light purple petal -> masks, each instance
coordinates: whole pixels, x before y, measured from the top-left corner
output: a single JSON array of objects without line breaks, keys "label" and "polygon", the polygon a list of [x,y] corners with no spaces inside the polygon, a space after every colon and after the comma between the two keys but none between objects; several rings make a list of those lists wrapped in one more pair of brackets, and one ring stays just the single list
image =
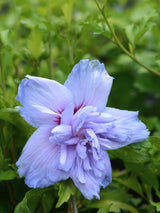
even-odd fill
[{"label": "light purple petal", "polygon": [[76,147],[76,150],[78,154],[81,159],[85,159],[87,156],[86,150],[86,146],[84,145],[82,144],[84,143],[78,143]]},{"label": "light purple petal", "polygon": [[61,146],[60,155],[60,165],[64,166],[66,162],[67,158],[67,146],[62,144]]},{"label": "light purple petal", "polygon": [[21,116],[31,125],[37,128],[42,125],[46,125],[45,124],[56,126],[60,119],[60,114],[54,112],[49,109],[45,108],[46,107],[37,106],[31,105],[33,106],[27,106],[23,107],[19,106],[15,108],[18,108]]},{"label": "light purple petal", "polygon": [[[60,150],[61,152],[60,146],[56,145],[52,144],[54,143],[49,142],[49,138],[51,135],[52,126],[46,125],[45,125],[36,130],[30,138],[25,146],[19,159],[16,164],[18,168],[18,172],[21,177],[25,175],[25,180],[26,184],[30,187],[37,188],[42,188],[47,186],[52,185],[59,181],[67,179],[70,175],[70,169],[67,173],[61,169],[59,169],[60,162]],[[70,165],[69,167],[71,168],[74,162],[74,158],[70,158],[69,161],[70,161]],[[72,157],[70,153],[67,157]]]},{"label": "light purple petal", "polygon": [[60,119],[60,115],[61,113],[65,108],[72,100],[72,96],[69,90],[64,86],[55,81],[43,78],[27,76],[27,78],[23,79],[18,89],[18,94],[16,98],[24,107],[20,107],[20,112],[24,119],[33,126],[37,128],[38,127],[43,124],[47,124],[58,123]]},{"label": "light purple petal", "polygon": [[92,129],[86,129],[85,132],[85,136],[88,141],[91,141],[92,147],[95,147],[98,151],[100,147],[99,145],[99,142],[96,135]]},{"label": "light purple petal", "polygon": [[[77,157],[76,164],[75,162],[75,167],[72,173],[71,177],[77,187],[87,199],[91,200],[94,196],[99,199],[100,197],[99,198],[100,187],[106,187],[112,180],[112,171],[110,161],[107,152],[104,152],[104,150],[101,154],[101,159],[100,157],[99,161],[95,161],[92,157],[93,156],[88,156],[87,158],[83,160],[82,159]],[[86,159],[90,163],[87,163],[88,167],[87,171],[86,168]]]},{"label": "light purple petal", "polygon": [[78,179],[80,183],[84,184],[86,182],[85,177],[85,175],[83,167],[83,162],[81,158],[77,158],[76,161],[76,171],[77,173],[76,174]]},{"label": "light purple petal", "polygon": [[129,144],[143,141],[147,139],[149,135],[149,132],[144,124],[138,118],[138,112],[129,111],[125,110],[121,110],[112,108],[106,108],[106,112],[112,114],[115,119],[113,128],[112,126],[105,132],[107,133],[100,134],[98,135],[100,144],[106,149],[116,149],[125,146]]},{"label": "light purple petal", "polygon": [[74,111],[74,104],[72,103],[70,103],[64,110],[62,113],[61,118],[61,124],[66,124],[70,125],[71,123]]},{"label": "light purple petal", "polygon": [[75,65],[71,73],[66,81],[64,85],[72,92],[74,99],[75,107],[76,105],[75,110],[78,110],[80,107],[85,106],[91,106],[96,107],[101,111],[103,110],[105,106],[111,89],[113,78],[109,76],[105,69],[104,64],[102,64],[97,60],[90,61],[88,60],[82,60],[77,64]]},{"label": "light purple petal", "polygon": [[70,174],[75,163],[76,153],[75,151],[76,147],[74,146],[68,146],[64,145],[61,147],[60,156],[60,160],[58,168],[61,170],[66,171],[66,172],[70,171]]},{"label": "light purple petal", "polygon": [[73,137],[68,140],[66,140],[65,139],[64,144],[70,145],[74,145],[79,143],[78,142],[80,141],[80,138],[78,137]]},{"label": "light purple petal", "polygon": [[78,110],[80,111],[78,111],[74,114],[72,122],[73,132],[74,133],[78,134],[78,131],[79,133],[81,129],[84,125],[84,124],[90,116],[90,114],[91,114],[96,111],[96,108],[95,107],[87,106],[85,107]]},{"label": "light purple petal", "polygon": [[49,138],[52,143],[59,144],[63,143],[65,141],[69,140],[71,138],[72,134],[72,129],[70,125],[60,124],[62,125],[59,125],[53,128],[51,132],[52,132],[53,135]]}]

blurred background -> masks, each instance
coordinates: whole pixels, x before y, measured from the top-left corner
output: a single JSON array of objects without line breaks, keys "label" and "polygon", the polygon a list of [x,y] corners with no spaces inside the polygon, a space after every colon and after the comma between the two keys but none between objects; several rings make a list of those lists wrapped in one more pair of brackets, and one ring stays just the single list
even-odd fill
[{"label": "blurred background", "polygon": [[[140,111],[140,118],[147,126],[151,133],[151,137],[145,142],[109,152],[112,161],[113,173],[113,181],[107,189],[102,190],[101,201],[86,201],[78,191],[78,206],[80,212],[135,212],[154,213],[160,211],[159,170],[160,160],[160,75],[153,74],[130,58],[116,43],[103,17],[94,0],[83,1],[77,0],[61,0],[57,1],[45,0],[0,0],[0,7],[0,120],[0,213],[47,212],[71,212],[71,206],[65,203],[59,208],[55,208],[58,198],[58,190],[61,184],[56,185],[46,190],[31,191],[17,175],[15,164],[25,143],[34,130],[19,115],[14,106],[20,105],[15,99],[20,81],[28,74],[53,79],[61,83],[65,81],[73,66],[82,59],[97,59],[104,64],[109,74],[114,77],[114,81],[109,100],[107,105],[115,108]],[[160,74],[160,0],[103,0],[98,2],[104,9],[107,18],[122,45],[143,64]]]}]

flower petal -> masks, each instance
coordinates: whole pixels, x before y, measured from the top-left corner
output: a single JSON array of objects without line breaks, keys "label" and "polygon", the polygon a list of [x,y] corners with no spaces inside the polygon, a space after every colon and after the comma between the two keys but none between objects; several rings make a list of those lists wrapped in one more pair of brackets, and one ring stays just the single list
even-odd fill
[{"label": "flower petal", "polygon": [[80,109],[74,114],[72,122],[73,131],[74,135],[75,133],[78,134],[78,133],[84,125],[84,124],[88,119],[89,118],[91,113],[94,112],[95,112],[96,108],[95,107],[87,106],[85,107]]},{"label": "flower petal", "polygon": [[[21,155],[19,159],[16,164],[18,168],[18,172],[21,177],[25,175],[25,182],[29,187],[38,188],[42,188],[56,183],[59,181],[67,179],[70,175],[70,170],[66,171],[59,169],[60,162],[59,164],[60,156],[60,146],[58,145],[54,145],[53,143],[49,142],[49,138],[51,135],[52,126],[46,125],[44,125],[37,129],[29,139],[23,150]],[[69,161],[70,161],[70,163],[69,170],[72,166],[74,161],[75,160],[71,158],[72,155],[67,153],[67,158],[70,157]],[[71,153],[73,152],[68,152]]]},{"label": "flower petal", "polygon": [[60,156],[60,160],[58,168],[61,170],[68,172],[69,170],[71,171],[73,166],[75,163],[76,154],[75,149],[76,149],[75,146],[69,146],[63,145],[61,148]]},{"label": "flower petal", "polygon": [[93,161],[95,160],[91,157],[93,156],[89,156],[87,160],[90,163],[87,163],[88,164],[88,168],[86,170],[86,159],[82,160],[81,158],[77,157],[77,159],[74,170],[73,171],[71,177],[77,187],[81,192],[84,196],[86,198],[90,200],[94,197],[94,196],[99,199],[100,197],[99,198],[100,186],[105,187],[111,182],[112,178],[112,171],[110,161],[107,152],[103,151],[101,154],[101,159],[98,161]]},{"label": "flower petal", "polygon": [[23,79],[20,85],[18,90],[18,94],[16,98],[24,107],[20,107],[20,112],[23,118],[34,127],[38,127],[43,124],[48,124],[57,123],[59,122],[60,114],[71,101],[72,100],[72,96],[69,90],[64,86],[55,81],[38,77],[25,76],[28,78]]},{"label": "flower petal", "polygon": [[149,135],[149,132],[144,124],[139,120],[138,119],[138,112],[129,111],[125,110],[121,110],[113,108],[108,108],[107,106],[106,111],[106,112],[111,114],[116,119],[113,123],[114,125],[110,127],[106,133],[100,134],[98,136],[99,141],[101,145],[102,146],[106,149],[115,149],[120,148],[129,144],[139,142],[146,140]]},{"label": "flower petal", "polygon": [[71,73],[66,81],[64,85],[72,92],[74,98],[75,106],[75,111],[77,111],[80,107],[85,106],[93,106],[99,108],[97,109],[101,111],[103,110],[105,106],[111,89],[113,78],[109,76],[105,69],[104,64],[101,64],[98,60],[94,60],[90,62],[89,60],[82,60],[77,64],[75,65]]},{"label": "flower petal", "polygon": [[84,143],[78,143],[76,147],[76,150],[78,154],[81,159],[85,159],[87,157],[86,150],[86,146],[82,144]]},{"label": "flower petal", "polygon": [[73,103],[70,103],[64,110],[62,113],[61,118],[61,124],[66,124],[71,125],[71,121],[73,116],[74,111],[74,107]]},{"label": "flower petal", "polygon": [[51,132],[54,134],[49,138],[51,142],[53,142],[55,144],[60,144],[70,139],[72,135],[72,129],[70,125],[60,124],[62,125],[59,125],[54,128],[53,128]]},{"label": "flower petal", "polygon": [[98,151],[100,147],[99,146],[99,142],[96,135],[92,129],[86,129],[84,133],[85,136],[88,141],[91,141],[92,145],[91,146],[96,148]]}]

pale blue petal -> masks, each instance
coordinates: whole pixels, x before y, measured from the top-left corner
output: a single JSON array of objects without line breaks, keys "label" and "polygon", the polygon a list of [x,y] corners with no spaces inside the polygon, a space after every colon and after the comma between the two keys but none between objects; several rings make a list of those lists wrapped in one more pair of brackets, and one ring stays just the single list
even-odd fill
[{"label": "pale blue petal", "polygon": [[84,125],[84,124],[87,120],[89,118],[90,114],[96,111],[96,108],[95,107],[87,106],[83,108],[82,108],[74,114],[72,122],[73,132],[74,133],[78,134]]},{"label": "pale blue petal", "polygon": [[72,145],[73,146],[69,146],[63,145],[61,148],[60,158],[60,162],[58,164],[58,168],[61,170],[68,172],[69,170],[71,171],[74,166],[75,162],[76,154],[76,150],[75,152],[76,147]]},{"label": "pale blue petal", "polygon": [[71,125],[72,119],[74,112],[74,104],[72,103],[70,103],[64,110],[62,113],[61,118],[61,124],[66,124]]},{"label": "pale blue petal", "polygon": [[24,119],[33,126],[37,128],[38,127],[43,124],[47,124],[49,123],[51,124],[56,121],[58,125],[58,123],[60,119],[60,115],[65,108],[72,100],[72,96],[69,90],[64,86],[55,81],[43,78],[27,76],[27,78],[23,79],[18,89],[18,94],[16,98],[16,99],[24,106],[20,108],[20,112]]},{"label": "pale blue petal", "polygon": [[50,141],[53,143],[58,144],[64,143],[62,142],[69,140],[71,138],[72,134],[72,127],[69,125],[62,124],[60,125],[59,125],[53,128],[51,132],[52,132],[53,135],[50,137]]},{"label": "pale blue petal", "polygon": [[97,161],[99,160],[99,152],[98,154],[97,149],[92,146],[91,147],[93,158],[96,162]]},{"label": "pale blue petal", "polygon": [[120,148],[129,144],[144,141],[148,138],[149,134],[149,132],[146,127],[144,123],[141,122],[138,118],[138,112],[129,111],[125,110],[121,110],[112,108],[106,108],[106,112],[111,114],[116,120],[112,123],[114,123],[114,126],[104,133],[98,135],[100,144],[106,149],[115,149]]},{"label": "pale blue petal", "polygon": [[99,142],[96,135],[92,129],[86,129],[84,133],[85,136],[88,141],[92,141],[91,142],[92,147],[95,147],[98,151],[100,147]]},{"label": "pale blue petal", "polygon": [[19,106],[15,107],[18,108],[21,116],[31,125],[37,128],[42,125],[46,125],[45,124],[56,126],[58,122],[60,119],[60,114],[58,113],[56,113],[49,109],[45,107],[37,106],[36,106],[32,105],[34,106],[30,106],[24,107]]},{"label": "pale blue petal", "polygon": [[105,106],[111,89],[113,78],[109,76],[105,69],[104,64],[102,64],[97,60],[90,61],[88,60],[82,60],[77,64],[75,65],[64,85],[72,92],[74,99],[75,107],[76,105],[75,110],[78,110],[80,107],[85,106],[91,106],[96,107],[101,111],[103,110]]},{"label": "pale blue petal", "polygon": [[114,121],[114,119],[112,115],[107,113],[104,113],[94,112],[92,113],[91,113],[87,119],[88,123],[89,121],[94,122],[98,124],[101,123],[106,123]]},{"label": "pale blue petal", "polygon": [[92,122],[85,124],[86,129],[87,128],[91,128],[94,132],[96,134],[104,133],[109,132],[110,132],[111,129],[115,126],[114,122],[102,123],[97,123]]},{"label": "pale blue petal", "polygon": [[99,199],[100,199],[99,194],[101,185],[102,187],[106,187],[112,180],[112,171],[110,161],[107,153],[106,152],[102,152],[101,155],[101,159],[98,161],[94,161],[94,159],[90,156],[88,156],[89,168],[87,171],[85,168],[86,159],[82,160],[83,159],[77,159],[74,170],[73,171],[71,177],[77,187],[81,192],[84,196],[86,198],[90,200],[93,199],[94,196]]},{"label": "pale blue petal", "polygon": [[89,158],[88,156],[87,158],[83,159],[83,166],[84,170],[92,170]]},{"label": "pale blue petal", "polygon": [[80,139],[79,137],[73,137],[68,140],[66,140],[62,143],[69,145],[74,145],[79,143]]},{"label": "pale blue petal", "polygon": [[77,177],[80,183],[84,184],[86,182],[85,177],[85,175],[84,170],[82,166],[83,162],[81,158],[77,158],[76,161],[75,165],[76,163],[76,167]]},{"label": "pale blue petal", "polygon": [[60,166],[64,166],[66,162],[67,158],[67,146],[62,144],[61,146],[60,155]]},{"label": "pale blue petal", "polygon": [[82,144],[84,143],[78,143],[76,147],[76,150],[78,154],[81,159],[85,159],[87,156],[86,150],[86,146],[84,145]]},{"label": "pale blue petal", "polygon": [[46,125],[44,125],[37,129],[29,139],[23,150],[21,155],[19,159],[16,164],[18,168],[18,172],[21,177],[25,175],[25,182],[29,187],[36,188],[42,188],[47,186],[52,185],[62,180],[69,178],[70,174],[70,170],[66,172],[58,168],[59,164],[60,154],[60,146],[52,144],[53,143],[49,142],[49,138],[51,135],[52,126]]}]

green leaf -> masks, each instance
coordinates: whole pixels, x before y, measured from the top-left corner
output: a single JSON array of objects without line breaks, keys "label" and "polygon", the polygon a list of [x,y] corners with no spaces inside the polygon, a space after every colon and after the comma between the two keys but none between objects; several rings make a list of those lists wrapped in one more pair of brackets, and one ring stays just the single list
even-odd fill
[{"label": "green leaf", "polygon": [[63,4],[62,9],[65,19],[68,24],[69,25],[70,25],[72,17],[73,12],[74,0],[69,0],[68,3]]},{"label": "green leaf", "polygon": [[160,202],[156,202],[150,201],[151,204],[156,207],[157,212],[160,212]]},{"label": "green leaf", "polygon": [[37,206],[42,195],[49,190],[51,190],[54,188],[52,187],[47,187],[49,188],[37,189],[33,189],[29,191],[25,194],[25,196],[21,202],[16,206],[14,213],[31,213],[35,212],[35,210]]},{"label": "green leaf", "polygon": [[126,36],[127,36],[130,42],[134,45],[139,42],[139,41],[147,31],[148,31],[156,24],[153,22],[148,18],[147,22],[146,20],[145,22],[144,19],[137,23],[138,22],[134,23],[133,23],[125,27]]},{"label": "green leaf", "polygon": [[140,195],[143,196],[143,193],[142,188],[136,177],[131,177],[133,176],[130,177],[126,179],[115,178],[113,179],[120,183],[126,186],[134,191]]},{"label": "green leaf", "polygon": [[128,38],[132,45],[133,44],[134,46],[135,36],[133,32],[134,26],[133,24],[132,24],[130,25],[125,27],[125,31]]},{"label": "green leaf", "polygon": [[[142,145],[141,149],[135,149],[134,146],[130,145],[131,146],[128,146],[121,148],[117,150],[116,150],[111,151],[110,149],[109,153],[112,158],[119,158],[123,160],[125,162],[138,163],[142,163],[146,162],[150,160],[150,156],[149,153],[146,152],[146,148],[143,146]],[[145,141],[144,143],[146,143]]]},{"label": "green leaf", "polygon": [[153,187],[155,190],[159,188],[159,184],[158,179],[156,175],[154,170],[151,168],[145,168],[143,172],[143,169],[141,173],[140,172],[140,177],[143,183],[147,184],[147,186]]},{"label": "green leaf", "polygon": [[101,201],[96,201],[91,205],[93,209],[94,208],[103,208],[104,206],[108,206],[109,204],[110,208],[109,211],[113,212],[117,213],[115,212],[121,212],[119,211],[123,209],[124,210],[130,211],[132,213],[139,213],[139,211],[132,206],[123,202],[121,202],[113,200],[99,200]]},{"label": "green leaf", "polygon": [[99,209],[97,213],[109,213],[110,207],[111,209],[112,204],[111,204],[109,205],[108,205],[105,207]]},{"label": "green leaf", "polygon": [[68,201],[70,197],[70,196],[75,194],[75,187],[72,181],[72,180],[69,179],[69,180],[61,182],[59,187],[59,191],[58,193],[59,199],[56,205],[56,208],[59,208],[63,203]]},{"label": "green leaf", "polygon": [[150,143],[155,145],[160,146],[160,137],[158,136],[150,136],[148,139]]},{"label": "green leaf", "polygon": [[3,45],[8,46],[9,45],[10,47],[10,43],[8,37],[9,33],[9,29],[5,30],[4,30],[0,32],[0,40],[2,41]]},{"label": "green leaf", "polygon": [[149,30],[147,29],[149,28],[145,27],[143,28],[136,33],[135,38],[135,43],[139,41],[144,34]]},{"label": "green leaf", "polygon": [[160,96],[160,86],[159,88],[160,82],[160,78],[156,78],[158,77],[149,73],[145,73],[140,75],[139,76],[135,84],[135,87],[139,89],[142,92],[153,93],[154,95],[155,96],[159,98]]},{"label": "green leaf", "polygon": [[[159,185],[157,175],[155,173],[155,169],[152,164],[151,164],[153,168],[148,167],[150,166],[145,165],[142,163],[137,164],[135,163],[131,163],[125,162],[125,165],[128,171],[134,172],[134,174],[136,174],[141,180],[142,184],[144,184],[148,186],[146,187],[154,188],[156,191],[159,187]],[[151,162],[151,159],[150,160]]]},{"label": "green leaf", "polygon": [[19,111],[18,109],[7,108],[5,109],[0,109],[0,119],[4,120],[12,124],[21,131],[23,131],[25,135],[26,136],[28,137],[29,136],[33,133],[34,129],[34,128],[30,126],[27,122],[25,122],[23,118],[20,116]]},{"label": "green leaf", "polygon": [[[16,167],[15,169],[14,166],[15,165],[10,165],[8,164],[9,160],[4,158],[1,147],[0,149],[0,181],[11,180],[15,178],[16,177],[17,177]],[[11,169],[12,168],[14,169]]]},{"label": "green leaf", "polygon": [[28,49],[30,52],[31,56],[35,59],[37,59],[42,55],[43,51],[42,33],[40,29],[37,27],[35,27],[32,31],[29,38],[28,43]]},{"label": "green leaf", "polygon": [[11,170],[4,171],[0,170],[0,181],[9,180],[11,180],[15,178],[16,176],[17,178],[17,173],[15,171]]}]

